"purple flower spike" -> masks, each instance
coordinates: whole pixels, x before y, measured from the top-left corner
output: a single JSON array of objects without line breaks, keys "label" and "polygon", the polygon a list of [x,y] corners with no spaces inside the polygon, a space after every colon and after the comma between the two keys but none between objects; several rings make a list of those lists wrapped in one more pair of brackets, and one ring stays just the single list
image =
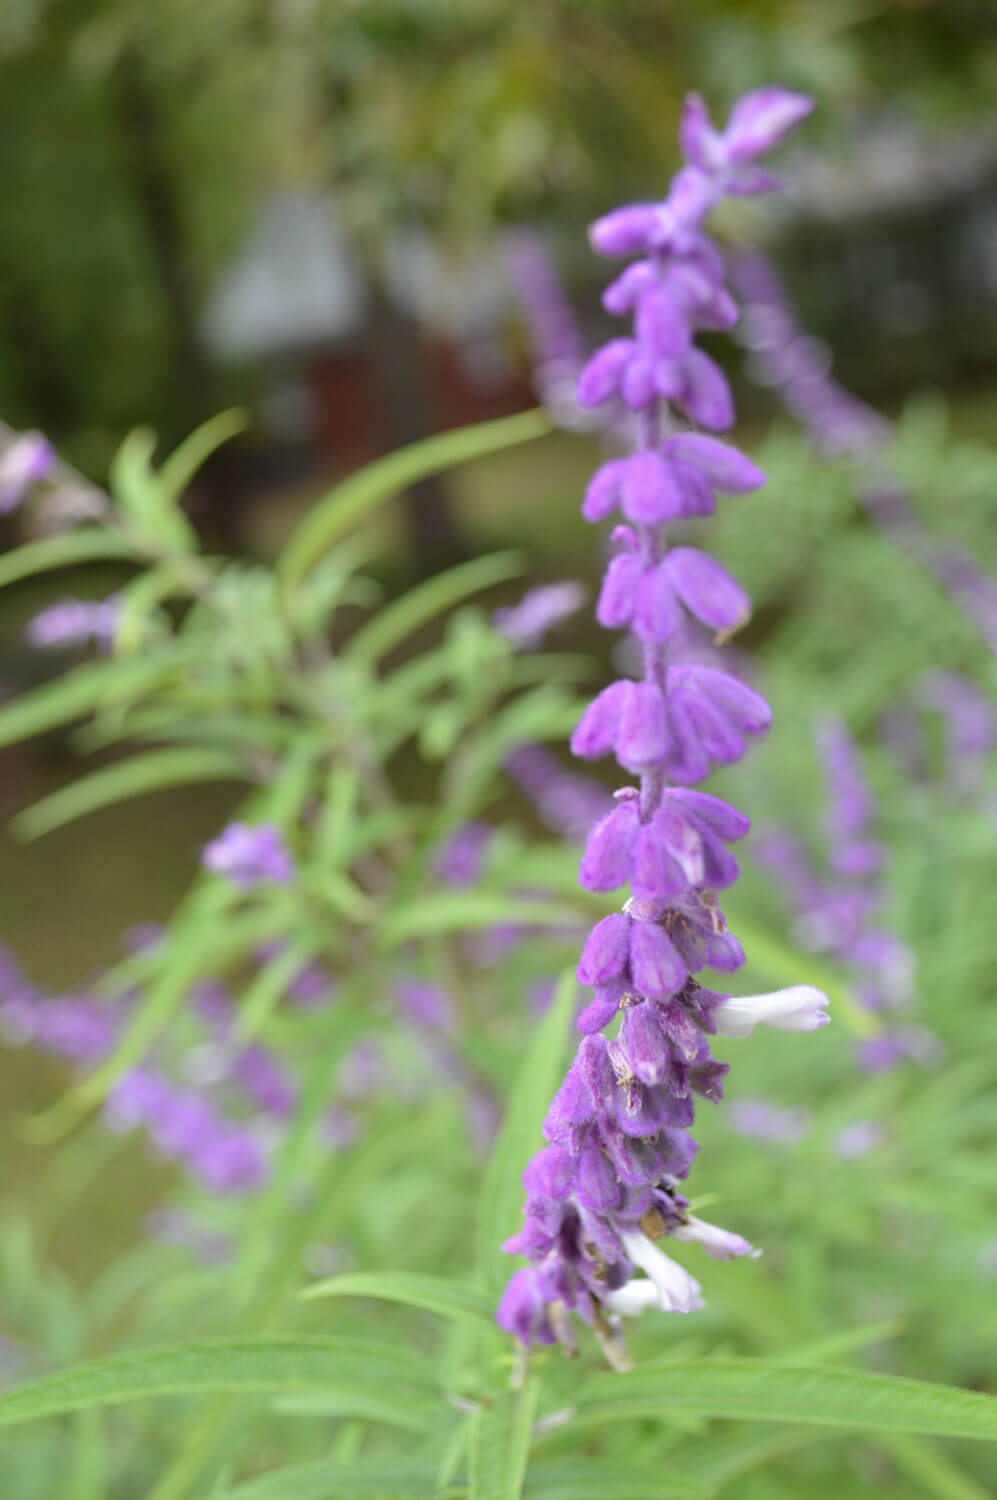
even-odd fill
[{"label": "purple flower spike", "polygon": [[241,822],[233,822],[226,827],[219,836],[204,847],[201,860],[207,870],[227,878],[240,889],[246,891],[262,883],[287,884],[293,879],[294,865],[280,830],[272,825],[251,826]]},{"label": "purple flower spike", "polygon": [[671,1234],[718,1260],[757,1254],[743,1237],[692,1217],[680,1189],[699,1148],[690,1135],[697,1098],[720,1102],[727,1068],[710,1055],[711,1034],[748,1035],[759,1022],[785,1030],[815,1030],[826,1022],[825,997],[809,986],[742,1000],[704,988],[693,976],[708,967],[730,973],[745,961],[714,894],[735,882],[739,865],[727,846],[748,832],[749,819],[721,799],[690,788],[716,765],[737,761],[772,718],[764,699],[737,679],[688,655],[689,615],[724,636],[749,618],[750,601],[735,579],[703,551],[686,546],[669,549],[663,530],[671,521],[712,515],[718,493],[745,494],[765,482],[762,471],[734,447],[683,426],[682,416],[717,433],[733,424],[734,408],[726,376],[692,341],[699,330],[730,328],[738,312],[725,284],[724,260],[703,230],[705,219],[725,193],[768,192],[774,181],[753,160],[811,106],[783,90],[762,90],[741,103],[724,133],[716,131],[699,96],[687,99],[680,135],[687,160],[663,203],[630,205],[599,220],[591,229],[592,246],[604,255],[641,257],[614,280],[603,298],[608,312],[633,316],[633,336],[612,340],[581,370],[578,401],[589,408],[613,402],[637,413],[635,452],[601,466],[591,481],[581,509],[591,523],[623,513],[596,609],[601,625],[632,630],[642,649],[643,678],[610,683],[585,710],[570,743],[574,755],[593,761],[609,754],[640,779],[590,822],[579,880],[593,892],[631,886],[623,907],[597,922],[585,944],[576,975],[595,991],[577,1018],[583,1040],[543,1122],[546,1145],[525,1171],[525,1224],[503,1247],[533,1263],[513,1276],[498,1310],[498,1323],[523,1343],[572,1342],[569,1313],[592,1325],[612,1363],[626,1367],[618,1318],[653,1308],[685,1314],[703,1305],[698,1282],[654,1243]]}]

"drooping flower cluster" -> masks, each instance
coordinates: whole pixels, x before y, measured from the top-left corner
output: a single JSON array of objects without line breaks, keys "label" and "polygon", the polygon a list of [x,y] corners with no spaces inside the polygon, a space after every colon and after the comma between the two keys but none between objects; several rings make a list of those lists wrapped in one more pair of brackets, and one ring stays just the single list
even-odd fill
[{"label": "drooping flower cluster", "polygon": [[[696,1280],[654,1244],[665,1235],[698,1243],[714,1259],[754,1253],[746,1239],[695,1219],[680,1189],[697,1149],[690,1135],[694,1094],[718,1101],[726,1067],[710,1056],[709,1034],[746,1035],[760,1022],[791,1030],[812,1030],[826,1022],[825,997],[807,985],[761,997],[731,997],[702,987],[693,976],[706,967],[734,971],[745,958],[714,897],[737,878],[738,864],[727,846],[747,832],[749,819],[721,799],[693,788],[714,766],[735,763],[770,722],[769,707],[757,693],[718,668],[669,662],[669,651],[686,611],[722,635],[744,624],[750,603],[737,582],[706,554],[688,545],[665,550],[664,524],[713,513],[717,490],[739,494],[759,487],[765,476],[742,453],[690,424],[720,433],[735,420],[731,393],[721,369],[693,342],[698,330],[728,328],[738,317],[718,250],[702,231],[705,218],[724,195],[766,192],[778,184],[755,162],[813,107],[809,98],[768,87],[741,100],[722,133],[715,130],[698,95],[686,100],[680,136],[686,160],[665,202],[625,207],[594,224],[590,239],[601,254],[639,257],[607,289],[603,303],[612,314],[633,314],[633,337],[612,339],[580,374],[579,398],[587,408],[619,402],[637,418],[637,451],[600,467],[588,489],[582,512],[593,523],[623,513],[596,614],[604,627],[632,629],[643,649],[644,678],[613,682],[586,711],[571,742],[575,755],[593,760],[609,753],[641,783],[618,791],[616,805],[589,833],[581,868],[581,882],[595,892],[631,886],[624,908],[596,924],[585,945],[577,977],[595,992],[578,1021],[584,1039],[544,1123],[548,1143],[525,1169],[525,1226],[504,1247],[533,1263],[514,1274],[498,1308],[498,1323],[523,1343],[571,1342],[570,1310],[592,1324],[612,1362],[625,1361],[616,1318],[652,1306],[685,1313],[702,1304]],[[619,1033],[609,1040],[602,1029],[619,1018]]]},{"label": "drooping flower cluster", "polygon": [[[883,926],[881,914],[887,896],[882,874],[887,850],[874,835],[876,808],[855,746],[842,722],[829,719],[819,726],[817,737],[829,789],[825,825],[828,844],[828,874],[819,875],[801,842],[786,832],[772,830],[758,842],[757,857],[779,880],[796,913],[796,935],[802,946],[830,953],[854,974],[856,999],[863,1008],[884,1020],[908,1008],[914,992],[915,962],[909,946]],[[888,1068],[907,1057],[926,1063],[937,1060],[939,1042],[920,1027],[896,1025],[895,1019],[859,1046],[858,1063],[870,1073]]]}]

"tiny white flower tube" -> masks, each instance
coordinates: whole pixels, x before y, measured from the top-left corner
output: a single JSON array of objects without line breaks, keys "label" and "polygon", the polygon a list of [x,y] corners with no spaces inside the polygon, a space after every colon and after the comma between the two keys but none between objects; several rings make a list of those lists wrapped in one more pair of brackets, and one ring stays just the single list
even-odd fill
[{"label": "tiny white flower tube", "polygon": [[641,1232],[621,1232],[621,1237],[627,1257],[646,1272],[657,1292],[657,1305],[665,1311],[687,1313],[704,1307],[699,1283],[680,1265],[662,1252],[650,1238]]},{"label": "tiny white flower tube", "polygon": [[601,1297],[601,1302],[609,1311],[627,1316],[636,1316],[651,1307],[660,1307],[660,1298],[658,1290],[654,1282],[648,1279],[636,1278],[629,1281],[624,1286]]},{"label": "tiny white flower tube", "polygon": [[823,1008],[829,1003],[827,996],[817,988],[807,985],[799,985],[758,996],[735,996],[724,1001],[713,1009],[711,1013],[718,1035],[740,1039],[751,1034],[758,1023],[786,1031],[803,1032],[816,1030],[829,1023],[830,1019]]},{"label": "tiny white flower tube", "polygon": [[742,1236],[689,1215],[684,1223],[672,1231],[672,1237],[680,1242],[697,1244],[713,1260],[728,1261],[738,1257],[757,1258],[762,1254],[761,1250],[754,1247]]}]

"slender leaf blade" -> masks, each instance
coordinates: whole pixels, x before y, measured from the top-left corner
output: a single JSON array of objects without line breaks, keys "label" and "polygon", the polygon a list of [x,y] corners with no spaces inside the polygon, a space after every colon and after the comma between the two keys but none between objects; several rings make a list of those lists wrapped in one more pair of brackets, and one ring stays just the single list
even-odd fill
[{"label": "slender leaf blade", "polygon": [[87,526],[77,530],[29,542],[0,557],[0,587],[49,571],[99,561],[113,561],[136,558],[136,548],[122,532],[103,527]]},{"label": "slender leaf blade", "polygon": [[579,1420],[586,1424],[689,1412],[709,1417],[742,1418],[872,1431],[899,1432],[997,1441],[997,1398],[955,1388],[865,1372],[742,1359],[687,1361],[650,1374],[641,1372],[596,1379],[578,1393]]},{"label": "slender leaf blade", "polygon": [[342,482],[310,512],[291,536],[278,562],[278,570],[286,584],[292,585],[302,578],[343,533],[358,522],[364,515],[420,479],[490,453],[546,435],[551,429],[550,419],[544,411],[537,409],[513,416],[462,428],[415,443],[368,465]]},{"label": "slender leaf blade", "polygon": [[377,1394],[392,1382],[411,1390],[431,1391],[435,1386],[425,1362],[403,1356],[396,1348],[354,1339],[251,1338],[197,1342],[122,1355],[73,1367],[11,1389],[0,1395],[0,1428],[50,1416],[152,1397],[202,1394],[210,1392],[257,1392],[337,1389],[347,1393],[365,1386]]},{"label": "slender leaf blade", "polygon": [[346,1273],[323,1280],[307,1288],[301,1295],[306,1300],[340,1296],[359,1296],[400,1303],[432,1312],[457,1321],[468,1319],[483,1321],[491,1328],[494,1314],[491,1304],[472,1288],[450,1279],[413,1272],[358,1272]]},{"label": "slender leaf blade", "polygon": [[244,780],[245,771],[239,758],[230,752],[197,748],[174,748],[137,755],[121,763],[102,768],[41,799],[15,817],[11,826],[16,837],[29,841],[42,836],[84,815],[124,800],[174,786],[216,780]]}]

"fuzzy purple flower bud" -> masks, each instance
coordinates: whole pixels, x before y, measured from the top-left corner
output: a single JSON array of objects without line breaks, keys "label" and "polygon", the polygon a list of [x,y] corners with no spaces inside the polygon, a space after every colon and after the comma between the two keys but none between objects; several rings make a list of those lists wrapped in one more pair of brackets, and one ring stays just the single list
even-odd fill
[{"label": "fuzzy purple flower bud", "polygon": [[233,822],[203,848],[202,861],[205,868],[228,879],[241,890],[248,890],[261,883],[287,884],[292,880],[294,872],[293,861],[279,829],[272,825],[251,826],[241,822]]}]

